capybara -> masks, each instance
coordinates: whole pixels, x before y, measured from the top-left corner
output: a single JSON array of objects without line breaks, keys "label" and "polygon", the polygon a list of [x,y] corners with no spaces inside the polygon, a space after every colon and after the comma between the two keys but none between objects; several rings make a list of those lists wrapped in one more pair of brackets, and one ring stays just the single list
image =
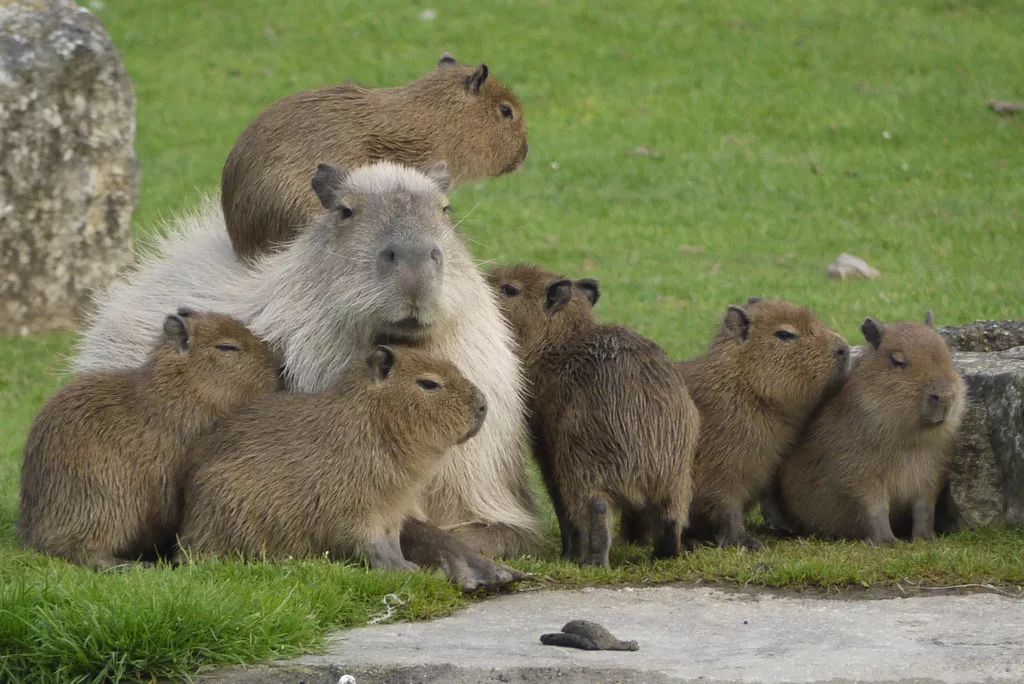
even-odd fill
[{"label": "capybara", "polygon": [[771,485],[783,453],[792,446],[815,409],[842,381],[849,355],[848,344],[836,333],[830,330],[809,310],[786,301],[753,298],[744,306],[730,306],[705,356],[680,364],[688,388],[701,414],[701,432],[694,461],[694,498],[691,508],[691,539],[715,540],[721,546],[739,546],[756,550],[762,543],[746,531],[744,513]]},{"label": "capybara", "polygon": [[436,160],[447,162],[456,184],[515,171],[528,154],[527,133],[519,100],[512,91],[490,76],[487,65],[465,66],[446,53],[435,70],[415,81],[396,88],[370,89],[347,83],[293,95],[268,107],[244,131],[230,153],[223,170],[221,199],[226,225],[237,255],[249,260],[286,242],[318,216],[321,207],[309,191],[309,178],[320,161],[349,168],[384,159],[423,169]]},{"label": "capybara", "polygon": [[24,545],[99,569],[137,560],[152,560],[172,549],[180,517],[181,484],[186,471],[186,452],[196,439],[221,419],[254,398],[279,388],[279,362],[270,350],[238,321],[223,315],[181,310],[165,319],[159,341],[151,343],[147,361],[135,369],[101,371],[83,375],[53,396],[37,416],[28,436],[21,476],[21,501],[17,529]]},{"label": "capybara", "polygon": [[185,511],[179,538],[183,553],[255,556],[273,558],[327,556],[333,558],[362,557],[374,568],[409,570],[418,567],[403,557],[398,536],[405,518],[419,513],[418,494],[452,447],[478,433],[487,411],[484,396],[449,362],[412,350],[377,346],[362,367],[352,365],[336,383],[320,394],[282,393],[264,398],[223,421],[197,444],[192,457],[196,465],[185,486]]},{"label": "capybara", "polygon": [[527,413],[534,451],[558,516],[562,537],[563,555],[581,563],[607,566],[611,537],[611,508],[624,506],[646,513],[655,522],[655,557],[678,555],[682,529],[686,527],[692,493],[691,466],[699,432],[699,416],[682,375],[658,345],[628,328],[596,322],[592,309],[599,297],[598,282],[588,279],[573,281],[535,266],[520,265],[493,269],[488,277],[518,340],[530,394]]},{"label": "capybara", "polygon": [[955,368],[945,341],[931,328],[930,314],[925,325],[914,323],[883,324],[867,318],[861,328],[868,344],[855,360],[841,391],[824,405],[791,455],[782,462],[780,481],[784,505],[798,531],[826,536],[865,540],[874,544],[894,544],[893,524],[912,516],[912,539],[933,538],[936,500],[949,474],[954,436],[965,409],[965,384]]},{"label": "capybara", "polygon": [[446,178],[440,166],[431,167],[432,176],[386,161],[348,171],[322,165],[312,183],[326,210],[282,252],[267,255],[251,266],[239,262],[232,250],[219,208],[209,202],[197,214],[180,218],[152,256],[105,295],[83,337],[75,363],[82,370],[132,366],[144,353],[145,330],[153,323],[152,309],[169,301],[230,312],[246,322],[255,333],[281,350],[285,361],[285,381],[290,391],[319,392],[333,384],[353,362],[360,364],[374,343],[408,343],[452,362],[486,396],[490,414],[478,437],[453,449],[452,457],[426,487],[422,504],[428,521],[459,536],[460,544],[425,523],[410,518],[401,538],[406,557],[420,565],[435,564],[455,574],[460,586],[494,586],[515,573],[472,553],[515,554],[529,552],[540,531],[521,446],[525,433],[522,377],[510,330],[502,318],[496,300],[447,213]]}]

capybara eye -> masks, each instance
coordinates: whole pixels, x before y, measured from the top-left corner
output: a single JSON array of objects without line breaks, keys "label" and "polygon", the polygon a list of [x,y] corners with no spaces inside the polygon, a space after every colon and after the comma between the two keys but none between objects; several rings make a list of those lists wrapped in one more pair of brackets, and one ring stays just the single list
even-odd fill
[{"label": "capybara eye", "polygon": [[499,105],[499,110],[501,114],[505,118],[512,119],[514,115],[513,109],[507,104],[503,103]]},{"label": "capybara eye", "polygon": [[787,330],[777,330],[774,334],[777,338],[783,341],[789,341],[797,339],[798,335]]},{"label": "capybara eye", "polygon": [[900,352],[894,352],[890,358],[892,365],[897,368],[902,368],[906,367],[907,363],[906,359],[904,354]]},{"label": "capybara eye", "polygon": [[226,352],[236,352],[240,351],[240,347],[234,344],[226,343],[218,344],[214,347],[219,351]]},{"label": "capybara eye", "polygon": [[352,217],[354,213],[352,209],[346,206],[342,205],[337,208],[342,219],[347,219]]},{"label": "capybara eye", "polygon": [[451,206],[449,205],[445,205],[442,209],[442,211],[446,214],[450,214],[451,212]]},{"label": "capybara eye", "polygon": [[501,289],[503,294],[508,297],[513,297],[519,294],[520,292],[519,288],[512,284],[508,283],[503,284]]},{"label": "capybara eye", "polygon": [[441,389],[441,384],[435,381],[428,379],[420,379],[416,382],[421,388],[427,391],[435,391]]}]

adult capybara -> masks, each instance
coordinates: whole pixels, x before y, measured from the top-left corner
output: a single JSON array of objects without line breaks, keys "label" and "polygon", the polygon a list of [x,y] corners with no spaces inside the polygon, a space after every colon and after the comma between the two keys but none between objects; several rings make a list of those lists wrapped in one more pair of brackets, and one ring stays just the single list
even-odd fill
[{"label": "adult capybara", "polygon": [[186,452],[196,439],[233,410],[279,386],[279,362],[265,345],[235,319],[217,314],[195,313],[182,309],[164,320],[162,337],[151,348],[148,360],[135,369],[102,371],[84,375],[54,395],[37,416],[27,440],[21,477],[21,500],[17,530],[24,545],[85,565],[103,568],[141,559],[150,560],[172,547],[180,516],[180,486],[186,470]]},{"label": "adult capybara", "polygon": [[841,382],[849,357],[847,343],[807,309],[785,301],[753,298],[744,306],[729,306],[706,355],[680,365],[688,388],[701,414],[701,432],[694,463],[694,498],[691,508],[691,539],[713,539],[720,545],[759,549],[762,544],[745,530],[744,513],[771,484],[784,451],[791,447],[815,409]]},{"label": "adult capybara", "polygon": [[351,366],[332,387],[319,394],[282,393],[264,398],[222,422],[199,442],[192,455],[196,465],[185,487],[185,512],[179,538],[183,553],[256,556],[271,558],[329,556],[336,559],[360,555],[374,568],[409,570],[418,567],[403,558],[398,537],[405,518],[419,513],[418,496],[451,447],[477,434],[487,413],[484,396],[450,363],[415,350],[378,346],[367,358],[367,367]]},{"label": "adult capybara", "polygon": [[903,323],[885,325],[868,318],[861,329],[869,345],[858,355],[841,391],[827,402],[808,429],[796,450],[782,462],[780,477],[784,506],[799,531],[827,536],[866,540],[874,544],[894,544],[893,525],[909,515],[912,519],[912,539],[933,538],[936,500],[949,474],[954,437],[965,408],[965,384],[955,368],[945,341],[931,328],[930,314],[925,324]]},{"label": "adult capybara", "polygon": [[597,323],[591,311],[599,296],[598,282],[588,279],[573,281],[535,266],[520,265],[493,269],[488,278],[498,294],[502,309],[515,331],[529,387],[528,420],[536,456],[558,516],[562,537],[563,555],[584,564],[608,565],[613,506],[646,512],[656,523],[654,556],[671,556],[679,553],[681,530],[686,527],[692,493],[691,465],[699,433],[699,415],[680,372],[655,343],[627,328]]},{"label": "adult capybara", "polygon": [[308,190],[309,178],[319,162],[352,167],[384,159],[423,169],[434,161],[446,161],[456,184],[515,171],[523,162],[528,150],[526,129],[519,100],[511,90],[489,76],[488,66],[466,67],[447,54],[440,59],[436,70],[411,83],[396,88],[370,89],[348,83],[297,94],[271,105],[248,126],[233,148],[223,169],[221,201],[227,228],[237,255],[249,260],[289,240],[320,214],[320,205]]},{"label": "adult capybara", "polygon": [[462,586],[499,584],[515,574],[471,552],[515,554],[529,551],[539,528],[521,447],[524,432],[523,381],[512,338],[493,295],[447,213],[446,178],[441,167],[432,168],[432,176],[386,161],[348,171],[322,165],[312,182],[324,208],[323,214],[284,251],[267,255],[250,266],[235,257],[218,207],[207,203],[199,213],[179,220],[154,255],[106,294],[83,337],[75,363],[80,370],[131,366],[144,352],[145,329],[152,324],[152,309],[169,301],[230,312],[246,322],[255,333],[281,350],[285,361],[285,382],[292,391],[319,392],[332,385],[352,363],[361,364],[374,343],[408,343],[452,362],[486,396],[490,414],[478,437],[453,449],[452,456],[427,486],[421,505],[430,522],[457,535],[461,543],[414,519],[403,528],[402,547],[412,562],[441,566]]}]

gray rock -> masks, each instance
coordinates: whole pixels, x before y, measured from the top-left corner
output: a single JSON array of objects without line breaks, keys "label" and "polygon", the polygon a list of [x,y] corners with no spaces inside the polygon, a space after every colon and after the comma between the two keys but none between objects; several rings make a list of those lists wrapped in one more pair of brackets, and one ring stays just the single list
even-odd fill
[{"label": "gray rock", "polygon": [[130,223],[137,192],[137,165],[133,149],[135,128],[133,88],[120,55],[96,17],[68,0],[6,0],[0,3],[0,250],[0,336],[71,327],[91,293],[106,286],[131,257]]},{"label": "gray rock", "polygon": [[968,385],[969,408],[959,432],[949,491],[955,515],[960,525],[970,527],[1011,524],[1024,525],[1024,345],[1006,351],[986,353],[976,352],[956,352],[953,357]]},{"label": "gray rock", "polygon": [[997,321],[979,320],[969,324],[958,326],[951,326],[939,328],[937,332],[944,337],[952,350],[964,352],[982,352],[1003,351],[1024,345],[1024,321]]}]

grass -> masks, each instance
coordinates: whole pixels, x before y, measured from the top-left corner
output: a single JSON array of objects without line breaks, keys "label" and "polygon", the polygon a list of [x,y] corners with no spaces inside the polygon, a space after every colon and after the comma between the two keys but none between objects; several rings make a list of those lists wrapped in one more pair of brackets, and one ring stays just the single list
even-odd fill
[{"label": "grass", "polygon": [[[239,132],[263,106],[291,92],[352,78],[368,85],[398,85],[428,70],[446,49],[467,61],[485,61],[524,101],[531,139],[531,158],[520,173],[456,191],[453,202],[479,259],[534,262],[602,281],[601,317],[638,328],[681,358],[700,352],[726,305],[754,295],[783,297],[809,305],[852,341],[862,318],[917,319],[930,307],[939,323],[1022,316],[1020,272],[1024,264],[1024,173],[1021,118],[999,118],[984,108],[987,98],[1024,99],[1024,15],[1013,1],[836,2],[793,0],[771,3],[583,2],[477,3],[470,9],[452,0],[372,3],[331,2],[93,0],[136,84],[142,186],[135,230],[139,237],[217,186],[220,166]],[[207,665],[289,655],[317,648],[328,629],[363,623],[382,609],[381,597],[394,592],[406,601],[393,617],[413,619],[443,614],[466,601],[436,575],[386,576],[320,561],[265,566],[230,563],[109,575],[84,572],[18,549],[13,534],[20,453],[29,422],[45,398],[61,383],[70,335],[0,338],[0,680],[92,681],[188,675]],[[835,590],[852,586],[1023,585],[1024,532],[988,529],[885,550],[853,544],[777,541],[760,555],[707,549],[677,560],[649,563],[638,548],[619,549],[612,571],[582,570],[542,557],[514,561],[535,574],[527,586],[702,581]],[[855,253],[883,271],[878,281],[828,282],[823,269],[841,250]],[[426,6],[436,10],[436,21],[419,19]]]}]

